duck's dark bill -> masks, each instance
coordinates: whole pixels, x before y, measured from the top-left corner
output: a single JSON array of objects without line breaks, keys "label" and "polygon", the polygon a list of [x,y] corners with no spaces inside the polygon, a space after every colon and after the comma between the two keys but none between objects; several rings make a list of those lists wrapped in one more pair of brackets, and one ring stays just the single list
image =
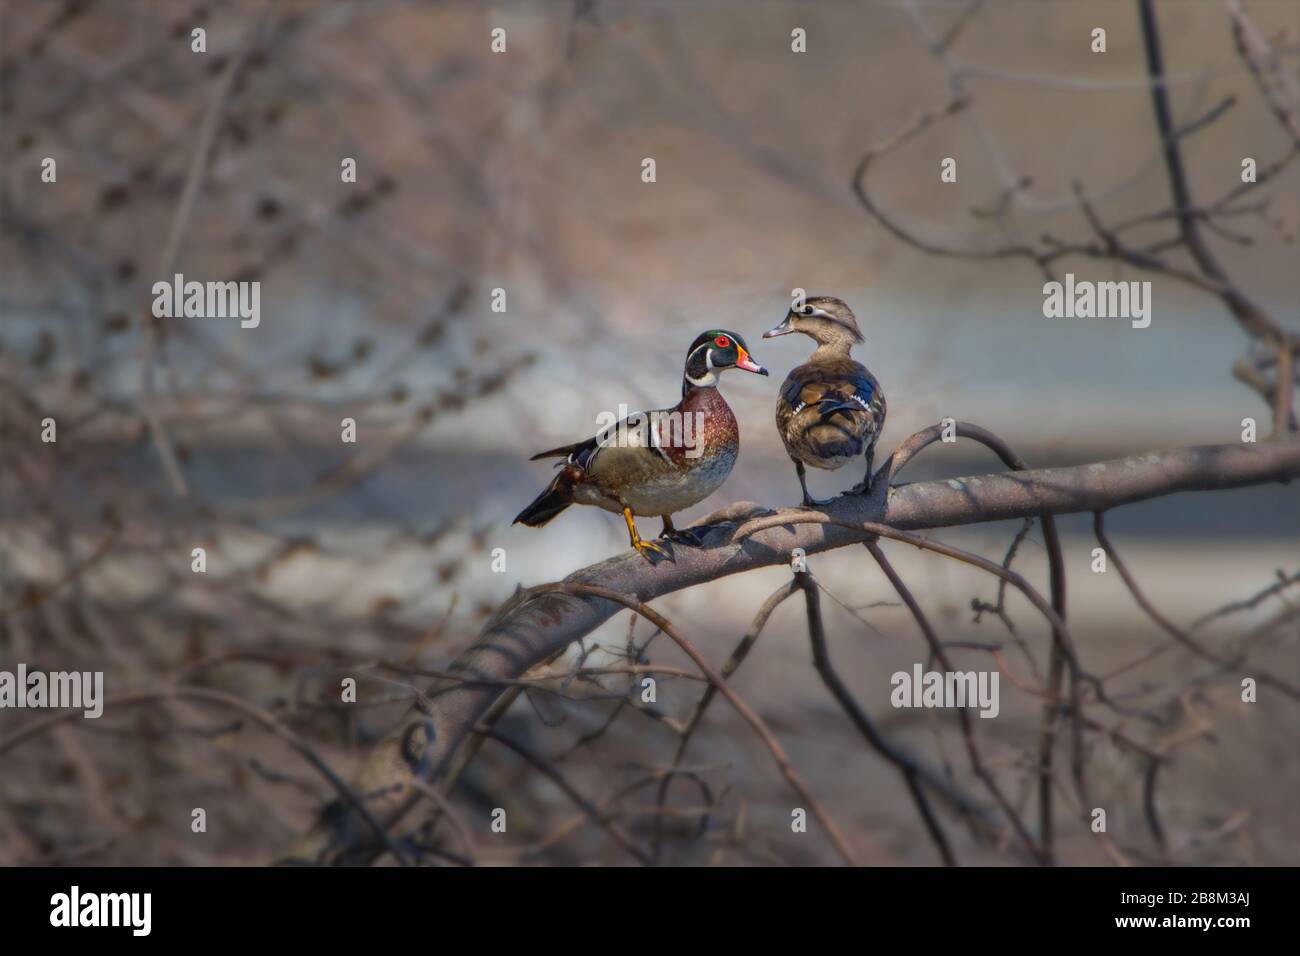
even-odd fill
[{"label": "duck's dark bill", "polygon": [[794,330],[787,318],[777,326],[763,334],[762,338],[770,338],[792,333]]}]

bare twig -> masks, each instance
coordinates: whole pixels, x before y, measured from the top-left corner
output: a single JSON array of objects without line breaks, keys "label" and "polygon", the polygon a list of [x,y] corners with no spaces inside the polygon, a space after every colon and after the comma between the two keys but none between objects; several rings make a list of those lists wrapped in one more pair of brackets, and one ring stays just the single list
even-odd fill
[{"label": "bare twig", "polygon": [[[1148,599],[1125,564],[1119,556],[1104,529],[1104,514],[1098,511],[1094,516],[1094,532],[1108,559],[1115,567],[1135,601],[1148,616],[1177,642],[1202,659],[1214,664],[1224,670],[1239,670],[1244,662],[1241,656],[1231,659],[1226,658],[1209,650],[1162,614]],[[1262,669],[1256,676],[1259,683],[1276,688],[1294,700],[1300,701],[1300,689]]]},{"label": "bare twig", "polygon": [[[1079,466],[900,485],[889,489],[878,479],[871,496],[847,496],[836,500],[824,513],[793,510],[749,517],[763,510],[751,505],[732,506],[696,525],[704,546],[678,549],[675,562],[651,567],[636,554],[620,556],[574,574],[567,585],[593,585],[644,601],[693,585],[757,567],[788,563],[791,550],[798,547],[810,555],[866,540],[881,532],[1095,510],[1181,491],[1234,487],[1300,477],[1300,440],[1286,439],[1273,442],[1200,447]],[[519,593],[486,623],[482,637],[453,665],[452,672],[475,681],[516,677],[579,638],[627,604],[590,595],[575,596],[554,585]],[[499,697],[499,689],[481,684],[470,686],[448,681],[428,693],[430,706],[407,717],[374,751],[357,787],[362,792],[384,794],[393,823],[405,813],[404,780],[413,766],[403,744],[411,733],[424,738],[426,722],[433,736],[423,740],[420,764],[428,780],[445,772],[470,729]],[[306,834],[295,852],[312,859],[338,838],[338,822]],[[1052,606],[1043,602],[1049,622],[1062,623]],[[999,578],[1009,574],[1001,566],[989,561]]]},{"label": "bare twig", "polygon": [[[793,580],[774,591],[761,605],[748,629],[721,668],[720,675],[724,680],[729,680],[746,658],[771,615],[779,605],[794,593],[797,588]],[[658,809],[665,805],[670,784],[685,755],[690,742],[704,715],[717,692],[716,686],[710,682],[703,692],[679,739],[671,766],[671,772],[664,774],[657,789],[655,803]],[[659,859],[662,815],[656,814],[652,847],[657,862]]]},{"label": "bare twig", "polygon": [[899,770],[930,837],[945,864],[952,867],[957,862],[950,843],[932,806],[920,778],[919,766],[911,755],[898,748],[882,734],[837,673],[830,658],[821,613],[818,586],[809,571],[795,572],[794,579],[805,595],[808,624],[814,666],[833,696],[869,745]]}]

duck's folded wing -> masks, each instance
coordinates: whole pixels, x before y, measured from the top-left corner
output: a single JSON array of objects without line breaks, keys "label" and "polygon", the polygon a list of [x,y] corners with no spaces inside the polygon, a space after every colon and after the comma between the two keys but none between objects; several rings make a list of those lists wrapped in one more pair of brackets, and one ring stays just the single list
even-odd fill
[{"label": "duck's folded wing", "polygon": [[594,439],[596,447],[582,464],[589,471],[614,467],[619,469],[654,470],[664,465],[672,465],[672,460],[665,450],[666,444],[673,440],[670,423],[666,417],[669,411],[647,411],[631,415],[603,431]]},{"label": "duck's folded wing", "polygon": [[[632,415],[608,427],[586,441],[560,447],[534,455],[530,460],[552,457],[564,457],[586,471],[591,472],[602,452],[611,449],[636,450],[667,462],[669,458],[663,449],[659,417],[667,412],[643,412]],[[622,459],[624,455],[613,456]]]},{"label": "duck's folded wing", "polygon": [[883,398],[878,399],[878,391],[868,376],[833,376],[827,375],[787,382],[782,397],[790,409],[790,414],[796,415],[810,407],[824,419],[836,414],[873,411],[873,401],[879,403]]},{"label": "duck's folded wing", "polygon": [[598,440],[599,435],[585,441],[559,447],[532,455],[529,460],[534,461],[554,457],[570,458],[594,447]]}]

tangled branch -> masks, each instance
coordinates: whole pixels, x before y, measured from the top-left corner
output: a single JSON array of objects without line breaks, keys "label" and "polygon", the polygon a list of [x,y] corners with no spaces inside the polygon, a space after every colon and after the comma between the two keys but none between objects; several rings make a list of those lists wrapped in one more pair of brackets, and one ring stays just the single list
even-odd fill
[{"label": "tangled branch", "polygon": [[[502,694],[497,681],[514,680],[590,632],[624,606],[650,616],[648,601],[692,586],[753,569],[787,563],[796,547],[810,555],[872,540],[884,534],[945,551],[947,547],[914,535],[910,531],[1017,518],[1100,511],[1181,491],[1206,491],[1300,478],[1300,440],[1289,438],[1252,445],[1201,446],[1070,467],[990,474],[893,486],[878,480],[871,496],[843,495],[823,511],[766,509],[742,502],[714,513],[692,527],[703,541],[701,548],[677,548],[674,562],[651,567],[634,554],[618,556],[572,574],[563,583],[524,590],[498,609],[477,641],[447,670],[457,678],[438,682],[373,752],[353,790],[375,795],[372,811],[389,828],[397,826],[419,797],[409,780],[416,768],[425,780],[436,780],[447,771],[475,725]],[[347,813],[333,813],[289,851],[289,859],[363,863],[382,850]],[[1064,623],[1054,609],[1018,576],[989,561],[990,573],[1010,574],[1053,627],[1064,634]],[[883,468],[892,475],[924,440],[914,435]],[[710,682],[725,694],[725,678],[708,670]],[[666,620],[650,617],[661,629]],[[1077,701],[1067,709],[1078,716]],[[1077,656],[1067,649],[1066,663]]]}]

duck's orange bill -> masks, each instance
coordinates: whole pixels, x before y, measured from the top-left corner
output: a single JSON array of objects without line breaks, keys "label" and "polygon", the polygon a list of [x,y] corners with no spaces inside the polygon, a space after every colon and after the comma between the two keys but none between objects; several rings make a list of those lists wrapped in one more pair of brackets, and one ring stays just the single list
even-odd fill
[{"label": "duck's orange bill", "polygon": [[754,362],[747,352],[737,344],[738,356],[736,367],[747,371],[763,375],[769,375],[768,370]]}]

